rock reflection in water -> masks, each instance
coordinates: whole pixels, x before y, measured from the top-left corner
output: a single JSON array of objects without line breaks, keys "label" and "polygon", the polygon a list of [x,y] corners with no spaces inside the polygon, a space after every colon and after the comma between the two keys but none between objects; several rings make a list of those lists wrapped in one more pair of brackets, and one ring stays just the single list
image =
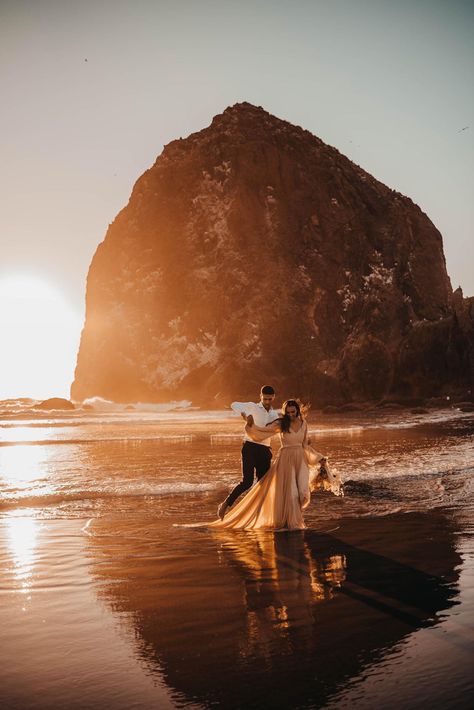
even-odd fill
[{"label": "rock reflection in water", "polygon": [[91,538],[92,569],[97,582],[99,595],[120,615],[121,622],[130,629],[141,661],[173,691],[177,706],[195,702],[199,707],[319,707],[371,663],[377,662],[404,637],[427,624],[438,623],[438,613],[455,603],[459,558],[454,546],[455,537],[445,516],[438,512],[428,515],[410,514],[390,516],[386,519],[350,521],[338,531],[338,536],[311,531],[268,533],[211,533],[201,530],[171,531],[126,523],[127,529],[117,530],[121,523],[98,521]]}]

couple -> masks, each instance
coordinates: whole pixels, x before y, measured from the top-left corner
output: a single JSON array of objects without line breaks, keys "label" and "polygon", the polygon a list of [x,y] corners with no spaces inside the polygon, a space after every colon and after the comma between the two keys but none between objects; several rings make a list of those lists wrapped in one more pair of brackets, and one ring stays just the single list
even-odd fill
[{"label": "couple", "polygon": [[[243,478],[218,509],[219,519],[209,525],[214,528],[239,529],[305,529],[302,510],[310,503],[310,478],[309,465],[321,464],[319,476],[331,478],[331,474],[325,465],[325,458],[311,448],[307,425],[299,401],[292,399],[283,404],[281,414],[272,408],[275,395],[273,387],[263,386],[261,390],[259,403],[234,403],[230,406],[246,420],[245,435],[242,451]],[[271,437],[279,434],[281,447],[272,465]],[[235,507],[233,505],[237,498],[250,487],[251,489]],[[252,488],[255,469],[258,483]]]}]

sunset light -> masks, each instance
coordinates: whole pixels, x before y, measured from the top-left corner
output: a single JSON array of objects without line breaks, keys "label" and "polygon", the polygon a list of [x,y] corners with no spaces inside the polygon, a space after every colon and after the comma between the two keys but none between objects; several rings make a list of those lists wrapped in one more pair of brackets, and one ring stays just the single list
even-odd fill
[{"label": "sunset light", "polygon": [[54,286],[35,276],[25,275],[2,275],[0,279],[0,300],[2,307],[0,314],[0,330],[2,334],[2,346],[0,352],[0,398],[21,397],[46,398],[52,396],[68,396],[73,375],[81,325],[79,314],[72,309],[64,295]]},{"label": "sunset light", "polygon": [[38,523],[34,518],[26,517],[13,517],[8,520],[7,524],[9,549],[14,566],[14,575],[22,581],[20,591],[25,594],[29,589],[29,578],[31,577],[33,565],[35,560],[35,551],[38,528]]},{"label": "sunset light", "polygon": [[474,707],[473,643],[474,567],[474,200],[474,91],[474,1],[314,0],[181,0],[0,0],[1,97],[0,332],[0,710],[235,708],[373,708],[413,710]]}]

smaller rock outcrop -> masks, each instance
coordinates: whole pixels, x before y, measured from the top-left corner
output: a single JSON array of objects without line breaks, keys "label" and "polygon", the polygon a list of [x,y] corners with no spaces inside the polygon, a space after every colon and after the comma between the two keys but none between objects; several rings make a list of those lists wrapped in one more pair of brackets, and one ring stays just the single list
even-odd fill
[{"label": "smaller rock outcrop", "polygon": [[47,399],[39,403],[34,406],[35,409],[50,410],[74,410],[75,406],[72,401],[62,398],[58,398],[56,397]]},{"label": "smaller rock outcrop", "polygon": [[463,368],[469,375],[471,390],[470,394],[474,393],[474,297],[464,297],[460,287],[453,292],[453,301],[458,333],[458,337],[462,342],[463,364]]}]

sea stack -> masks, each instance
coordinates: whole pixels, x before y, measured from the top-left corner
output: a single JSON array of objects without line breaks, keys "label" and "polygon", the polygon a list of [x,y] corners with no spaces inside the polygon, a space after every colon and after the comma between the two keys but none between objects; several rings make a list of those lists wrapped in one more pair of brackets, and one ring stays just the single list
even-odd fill
[{"label": "sea stack", "polygon": [[[462,297],[454,298],[445,263],[441,235],[426,215],[408,198],[386,186],[308,131],[273,116],[260,107],[240,102],[215,117],[208,128],[167,145],[152,167],[137,180],[127,206],[118,214],[92,259],[87,281],[86,316],[71,393],[74,401],[95,395],[121,402],[188,399],[199,405],[222,404],[236,398],[256,398],[260,385],[271,382],[281,396],[302,396],[319,405],[381,400],[387,397],[420,398],[447,393],[448,389],[470,387],[472,328]],[[460,324],[460,315],[470,323]]]}]

